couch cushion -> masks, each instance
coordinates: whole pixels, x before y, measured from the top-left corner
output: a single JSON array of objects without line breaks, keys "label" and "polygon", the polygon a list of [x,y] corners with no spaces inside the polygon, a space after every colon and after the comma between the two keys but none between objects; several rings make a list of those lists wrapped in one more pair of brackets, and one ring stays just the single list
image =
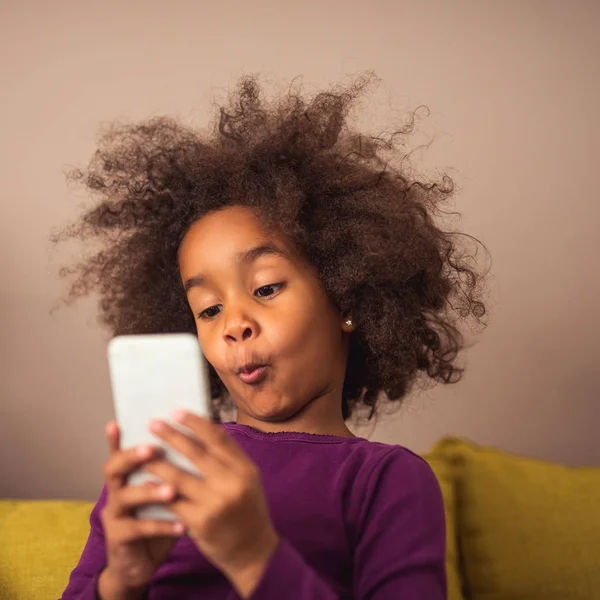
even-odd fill
[{"label": "couch cushion", "polygon": [[434,453],[430,453],[423,456],[432,468],[439,482],[443,497],[446,520],[446,562],[448,589],[448,600],[463,600],[463,596],[461,590],[461,579],[459,571],[457,544],[457,537],[455,507],[455,494],[453,476],[453,465],[442,455],[437,455]]},{"label": "couch cushion", "polygon": [[67,584],[69,575],[79,558],[89,532],[89,516],[94,503],[79,501],[59,501],[53,500],[37,501],[0,500],[0,600],[55,600],[60,597]]},{"label": "couch cushion", "polygon": [[456,469],[457,516],[460,548],[464,567],[464,581],[468,590],[468,597],[474,600],[519,600],[531,598],[549,600],[588,600],[599,595],[600,585],[600,467],[570,467],[478,446],[466,440],[455,438],[447,438],[437,444],[435,451],[448,457]]}]

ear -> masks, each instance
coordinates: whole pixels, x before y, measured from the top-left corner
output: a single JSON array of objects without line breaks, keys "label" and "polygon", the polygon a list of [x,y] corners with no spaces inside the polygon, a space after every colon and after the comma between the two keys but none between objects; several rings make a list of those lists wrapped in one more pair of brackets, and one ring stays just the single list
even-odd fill
[{"label": "ear", "polygon": [[342,316],[342,330],[347,333],[353,332],[356,328],[353,317],[348,313],[344,313]]}]

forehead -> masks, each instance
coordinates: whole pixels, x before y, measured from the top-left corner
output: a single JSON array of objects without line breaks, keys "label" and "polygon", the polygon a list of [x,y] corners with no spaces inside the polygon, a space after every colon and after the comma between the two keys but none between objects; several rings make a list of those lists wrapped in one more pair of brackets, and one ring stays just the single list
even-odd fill
[{"label": "forehead", "polygon": [[215,245],[215,241],[226,242],[230,240],[245,240],[268,237],[257,214],[249,208],[236,206],[209,213],[194,223],[187,232],[182,243],[182,247],[191,245],[208,244]]},{"label": "forehead", "polygon": [[268,241],[275,241],[284,249],[289,249],[283,239],[268,232],[261,222],[258,214],[249,208],[235,206],[210,213],[194,223],[185,235],[179,250],[179,259],[181,272],[196,270],[202,266],[232,259],[241,252],[249,248]]}]

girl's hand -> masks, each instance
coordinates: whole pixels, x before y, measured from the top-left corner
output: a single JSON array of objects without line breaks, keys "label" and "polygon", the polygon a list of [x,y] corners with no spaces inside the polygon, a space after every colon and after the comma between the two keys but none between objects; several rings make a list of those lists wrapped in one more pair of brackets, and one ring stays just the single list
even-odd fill
[{"label": "girl's hand", "polygon": [[166,521],[137,519],[133,513],[134,509],[142,505],[152,503],[166,503],[173,499],[175,492],[171,486],[161,486],[151,483],[141,486],[129,486],[125,484],[127,476],[130,472],[157,455],[155,448],[145,447],[120,450],[120,435],[117,423],[112,421],[105,427],[111,455],[105,465],[105,476],[108,494],[106,504],[101,513],[101,519],[106,539],[107,565],[100,578],[98,588],[99,598],[134,598],[139,596],[157,568],[166,557],[184,531],[184,525]]},{"label": "girl's hand", "polygon": [[161,421],[152,421],[150,430],[189,459],[202,473],[202,479],[159,459],[150,461],[144,466],[144,470],[153,474],[176,489],[178,496],[167,505],[187,527],[187,532],[199,549],[231,582],[242,597],[249,597],[259,582],[270,558],[278,546],[279,538],[270,519],[258,469],[224,429],[201,417],[179,411],[172,416],[196,436],[196,440]]}]

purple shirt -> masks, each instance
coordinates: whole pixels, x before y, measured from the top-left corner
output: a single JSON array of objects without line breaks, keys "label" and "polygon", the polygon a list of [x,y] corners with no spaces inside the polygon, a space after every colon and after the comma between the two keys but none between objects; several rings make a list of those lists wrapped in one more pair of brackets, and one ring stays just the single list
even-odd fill
[{"label": "purple shirt", "polygon": [[[424,459],[405,448],[356,438],[300,433],[264,433],[245,425],[226,423],[225,428],[259,467],[271,517],[281,541],[251,599],[256,600],[362,600],[446,600],[445,544],[445,520],[441,491],[433,471]],[[204,557],[188,537],[182,537],[152,578],[148,591],[148,600],[236,600],[240,597],[227,579]],[[107,499],[104,488],[90,516],[91,531],[79,562],[72,573],[61,600],[96,600],[97,579],[105,564],[105,542],[99,514]]]}]

